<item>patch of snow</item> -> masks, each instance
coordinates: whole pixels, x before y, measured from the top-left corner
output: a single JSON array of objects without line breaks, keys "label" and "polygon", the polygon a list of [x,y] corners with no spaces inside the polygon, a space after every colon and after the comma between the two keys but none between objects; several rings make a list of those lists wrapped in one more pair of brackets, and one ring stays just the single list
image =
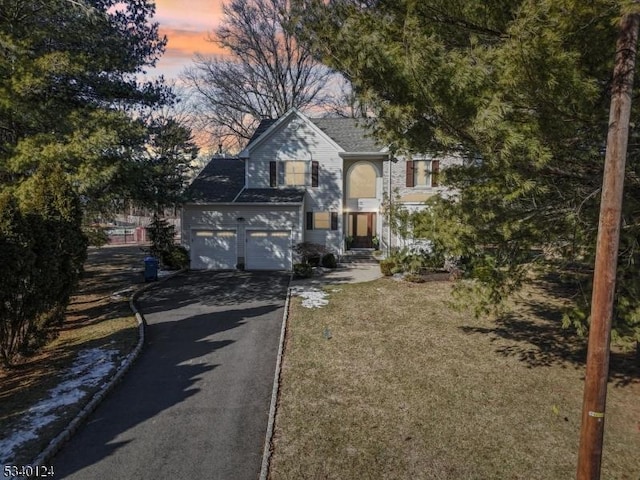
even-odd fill
[{"label": "patch of snow", "polygon": [[0,466],[3,470],[5,465],[10,463],[15,451],[21,446],[27,442],[38,438],[39,431],[57,419],[56,409],[76,403],[87,395],[87,390],[99,386],[114,367],[113,359],[118,350],[95,348],[81,351],[77,356],[69,371],[64,377],[61,383],[49,391],[47,397],[26,411],[18,427],[12,431],[2,433],[0,440]]},{"label": "patch of snow", "polygon": [[306,308],[320,308],[324,306],[328,305],[327,294],[323,291],[316,288],[310,288],[296,287],[292,289],[292,293],[303,298],[302,306]]}]

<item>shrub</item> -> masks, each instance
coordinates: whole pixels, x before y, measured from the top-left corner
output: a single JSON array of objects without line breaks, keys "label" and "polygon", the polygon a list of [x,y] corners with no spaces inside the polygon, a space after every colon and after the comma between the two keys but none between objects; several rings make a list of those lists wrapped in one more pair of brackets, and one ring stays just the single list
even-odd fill
[{"label": "shrub", "polygon": [[93,246],[99,247],[107,244],[109,240],[108,235],[104,229],[98,226],[90,226],[84,228],[84,232],[86,236],[88,241],[88,245]]},{"label": "shrub", "polygon": [[146,229],[151,241],[151,246],[149,250],[149,255],[162,259],[164,254],[169,254],[174,246],[175,228],[173,225],[169,224],[167,220],[154,213],[152,221]]},{"label": "shrub", "polygon": [[405,272],[416,274],[423,272],[425,270],[435,270],[443,268],[444,262],[444,256],[432,249],[426,248],[416,248],[414,245],[403,249],[392,254],[391,258],[395,261],[396,265],[394,273]]},{"label": "shrub", "polygon": [[313,267],[317,267],[320,266],[321,260],[321,256],[319,255],[313,255],[306,258],[306,263]]},{"label": "shrub", "polygon": [[323,267],[333,269],[337,268],[337,261],[335,255],[332,253],[326,253],[322,258],[322,262],[321,262]]},{"label": "shrub", "polygon": [[296,263],[293,267],[294,276],[297,278],[308,278],[312,276],[313,269],[312,266],[307,263]]},{"label": "shrub", "polygon": [[404,279],[409,282],[416,283],[424,283],[425,281],[424,277],[420,275],[410,273],[405,276]]},{"label": "shrub", "polygon": [[313,266],[319,266],[322,256],[326,253],[326,247],[322,245],[309,242],[302,242],[293,247],[294,252],[301,256],[301,263],[307,263]]},{"label": "shrub", "polygon": [[5,365],[12,365],[19,355],[32,353],[49,339],[55,336],[64,319],[64,313],[78,281],[86,255],[87,239],[81,230],[82,220],[81,202],[59,166],[44,165],[30,179],[22,184],[17,197],[7,191],[0,195],[0,263],[4,272],[0,277],[0,361]]},{"label": "shrub", "polygon": [[188,251],[184,247],[176,245],[172,245],[168,251],[161,252],[161,260],[163,265],[169,270],[177,270],[189,267],[189,255]]},{"label": "shrub", "polygon": [[396,266],[396,265],[395,261],[391,258],[381,260],[379,266],[380,264],[381,273],[385,276],[390,276],[393,274],[393,270]]}]

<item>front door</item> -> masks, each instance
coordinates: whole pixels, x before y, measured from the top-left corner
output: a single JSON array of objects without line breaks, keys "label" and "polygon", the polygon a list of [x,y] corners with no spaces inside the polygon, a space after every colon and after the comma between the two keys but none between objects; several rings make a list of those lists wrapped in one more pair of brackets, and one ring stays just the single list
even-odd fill
[{"label": "front door", "polygon": [[356,213],[349,213],[347,222],[348,228],[348,236],[352,238],[350,248],[373,248],[373,243],[372,241],[375,234],[376,218],[376,214],[372,212],[360,212]]}]

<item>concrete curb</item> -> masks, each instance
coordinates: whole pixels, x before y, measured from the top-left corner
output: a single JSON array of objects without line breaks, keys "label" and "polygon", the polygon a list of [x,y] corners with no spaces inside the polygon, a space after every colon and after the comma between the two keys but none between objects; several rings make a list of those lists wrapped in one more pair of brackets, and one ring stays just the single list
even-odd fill
[{"label": "concrete curb", "polygon": [[141,294],[162,283],[169,279],[174,277],[187,271],[185,268],[161,278],[157,282],[146,284],[135,291],[130,298],[129,303],[130,308],[134,314],[138,324],[138,341],[136,347],[124,360],[113,375],[101,389],[95,393],[91,399],[62,432],[49,442],[47,446],[29,465],[40,466],[48,462],[72,436],[88,417],[122,378],[140,354],[144,345],[145,333],[145,321],[143,316],[136,307],[135,302]]},{"label": "concrete curb", "polygon": [[290,279],[285,302],[282,325],[273,384],[270,408],[264,447],[263,456],[259,480],[267,480],[272,452],[272,443],[274,431],[275,418],[277,407],[278,395],[280,387],[280,378],[285,339],[289,313],[289,306],[292,289],[290,285],[293,278],[293,274]]}]

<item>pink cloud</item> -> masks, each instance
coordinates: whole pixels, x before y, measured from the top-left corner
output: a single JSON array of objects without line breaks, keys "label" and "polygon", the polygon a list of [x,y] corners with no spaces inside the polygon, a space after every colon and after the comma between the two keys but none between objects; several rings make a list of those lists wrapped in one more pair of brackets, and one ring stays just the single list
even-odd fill
[{"label": "pink cloud", "polygon": [[168,43],[165,53],[158,63],[155,69],[149,73],[153,75],[163,75],[168,79],[175,79],[183,69],[190,65],[195,54],[212,55],[222,54],[221,49],[213,42],[207,41],[208,35],[219,23],[222,16],[222,4],[220,0],[156,0],[156,13],[154,20],[159,23],[161,35],[167,35]]},{"label": "pink cloud", "polygon": [[208,32],[204,31],[193,31],[178,29],[173,29],[161,28],[160,33],[167,36],[168,41],[165,55],[174,56],[188,56],[189,60],[196,52],[204,55],[214,55],[224,53],[220,47],[214,42],[208,40]]}]

